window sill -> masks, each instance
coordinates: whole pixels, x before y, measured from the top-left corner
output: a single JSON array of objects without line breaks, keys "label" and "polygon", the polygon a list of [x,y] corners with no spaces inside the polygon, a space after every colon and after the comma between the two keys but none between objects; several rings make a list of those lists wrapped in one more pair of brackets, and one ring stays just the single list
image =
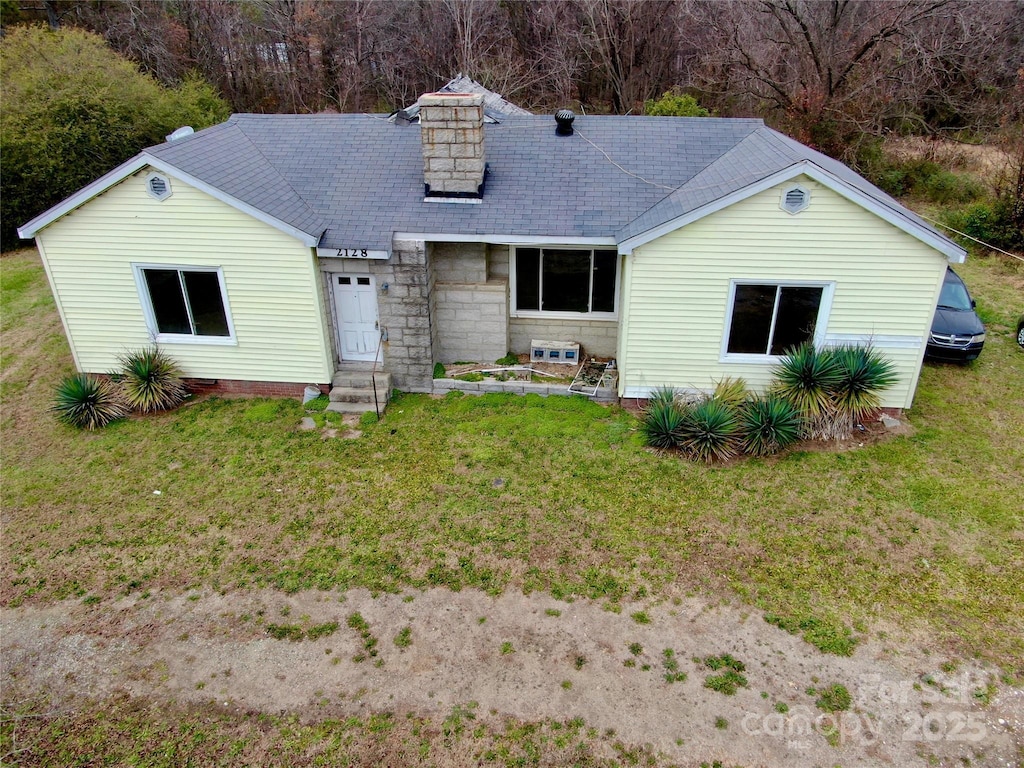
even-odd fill
[{"label": "window sill", "polygon": [[719,362],[723,363],[769,365],[774,365],[783,360],[783,356],[772,355],[748,354],[727,354],[720,355]]},{"label": "window sill", "polygon": [[566,312],[520,311],[511,311],[510,317],[516,319],[560,320],[578,321],[587,321],[618,322],[618,315],[615,313],[588,313]]},{"label": "window sill", "polygon": [[156,334],[155,339],[156,343],[161,344],[215,345],[218,346],[237,346],[237,340],[233,337],[207,336],[195,336],[188,334]]}]

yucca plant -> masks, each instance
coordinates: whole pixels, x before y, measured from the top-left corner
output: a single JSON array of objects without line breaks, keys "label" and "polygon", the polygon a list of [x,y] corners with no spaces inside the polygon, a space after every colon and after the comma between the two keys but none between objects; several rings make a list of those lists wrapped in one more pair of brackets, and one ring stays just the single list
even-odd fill
[{"label": "yucca plant", "polygon": [[827,439],[830,435],[835,409],[832,393],[840,379],[840,372],[832,349],[817,350],[811,342],[807,342],[790,350],[772,371],[777,379],[772,392],[792,403],[802,415],[808,436]]},{"label": "yucca plant", "polygon": [[769,394],[763,397],[755,398],[747,402],[742,409],[740,419],[742,435],[741,445],[743,452],[758,456],[766,456],[784,449],[797,442],[800,438],[803,420],[800,411],[789,401],[776,395]]},{"label": "yucca plant", "polygon": [[107,381],[84,374],[75,374],[65,378],[58,385],[52,409],[61,421],[75,427],[92,430],[105,426],[113,421],[124,417],[128,414],[128,410],[114,386]]},{"label": "yucca plant", "polygon": [[641,432],[647,445],[652,447],[665,449],[677,447],[681,439],[680,430],[685,419],[687,410],[685,406],[673,400],[651,398],[641,417]]},{"label": "yucca plant", "polygon": [[680,446],[693,458],[707,462],[718,460],[726,460],[736,455],[740,436],[737,410],[724,401],[709,397],[691,407],[686,413],[681,428],[681,439]]},{"label": "yucca plant", "polygon": [[677,402],[678,398],[678,393],[675,388],[668,386],[660,386],[655,388],[648,399],[647,404],[647,409],[663,404],[673,404]]},{"label": "yucca plant", "polygon": [[175,362],[165,353],[154,346],[140,350],[129,352],[118,358],[121,365],[120,378],[128,405],[133,409],[143,413],[174,408],[186,398],[187,391],[180,377],[180,372]]},{"label": "yucca plant", "polygon": [[712,394],[712,398],[719,400],[735,408],[739,408],[751,397],[744,378],[737,378],[727,377],[718,381]]},{"label": "yucca plant", "polygon": [[840,375],[832,391],[838,430],[841,437],[850,437],[855,424],[862,422],[870,413],[877,410],[881,405],[880,393],[897,382],[896,367],[869,346],[843,346],[832,349],[832,355]]}]

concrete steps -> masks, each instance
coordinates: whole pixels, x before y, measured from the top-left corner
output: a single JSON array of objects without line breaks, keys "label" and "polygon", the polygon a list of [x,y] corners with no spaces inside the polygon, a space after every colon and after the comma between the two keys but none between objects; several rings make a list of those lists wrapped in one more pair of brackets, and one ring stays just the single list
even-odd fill
[{"label": "concrete steps", "polygon": [[[344,413],[361,413],[374,410],[378,404],[382,412],[388,401],[391,390],[391,375],[381,371],[374,373],[370,370],[341,369],[334,375],[329,396],[330,402],[326,410]],[[374,388],[374,379],[376,383],[376,399]]]}]

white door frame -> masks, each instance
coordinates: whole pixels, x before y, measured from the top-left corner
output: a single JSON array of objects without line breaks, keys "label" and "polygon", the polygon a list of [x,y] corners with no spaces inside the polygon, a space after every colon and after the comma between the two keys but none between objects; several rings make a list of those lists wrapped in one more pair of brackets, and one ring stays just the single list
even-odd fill
[{"label": "white door frame", "polygon": [[[339,361],[381,362],[383,353],[379,335],[379,308],[377,298],[376,280],[373,275],[361,273],[331,272],[330,276],[331,292],[335,322],[336,339]],[[365,327],[352,328],[353,335],[349,336],[349,343],[346,343],[346,325],[341,310],[343,296],[341,279],[351,280],[351,287],[357,287],[358,292],[372,301],[372,310],[364,303],[355,309],[361,311],[373,314],[373,330],[366,327],[370,321],[358,324]]]}]

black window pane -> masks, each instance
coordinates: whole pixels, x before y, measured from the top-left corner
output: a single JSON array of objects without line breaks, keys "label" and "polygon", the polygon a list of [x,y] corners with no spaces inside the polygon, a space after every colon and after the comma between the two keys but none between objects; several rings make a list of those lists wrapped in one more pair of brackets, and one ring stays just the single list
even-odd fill
[{"label": "black window pane", "polygon": [[540,253],[539,249],[516,249],[516,309],[521,310],[540,310]]},{"label": "black window pane", "polygon": [[776,287],[767,285],[738,285],[736,288],[731,327],[727,352],[732,353],[765,354],[767,350],[776,293]]},{"label": "black window pane", "polygon": [[614,302],[615,297],[617,252],[613,250],[596,250],[594,255],[593,292],[591,310],[595,312],[611,312],[615,311]]},{"label": "black window pane", "polygon": [[543,260],[543,297],[542,310],[549,311],[589,312],[590,277],[590,251],[581,251],[545,249]]},{"label": "black window pane", "polygon": [[819,287],[783,287],[781,293],[771,351],[772,355],[784,355],[787,350],[813,338],[814,331],[823,289]]},{"label": "black window pane", "polygon": [[230,336],[218,277],[216,272],[184,272],[183,275],[197,335],[212,336]]},{"label": "black window pane", "polygon": [[172,334],[191,334],[191,329],[177,270],[144,269],[144,274],[159,333]]}]

